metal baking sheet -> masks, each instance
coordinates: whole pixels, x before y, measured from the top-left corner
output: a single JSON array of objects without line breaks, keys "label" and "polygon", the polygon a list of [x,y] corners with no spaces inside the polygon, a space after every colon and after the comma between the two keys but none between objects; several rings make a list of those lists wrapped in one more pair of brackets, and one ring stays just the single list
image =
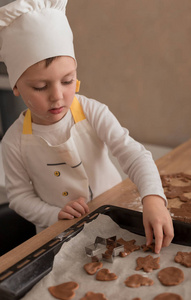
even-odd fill
[{"label": "metal baking sheet", "polygon": [[[102,206],[87,216],[43,246],[26,257],[24,259],[0,274],[0,299],[5,300],[12,300],[19,299],[25,295],[37,282],[52,270],[54,257],[58,252],[63,244],[73,238],[82,230],[85,223],[88,223],[95,219],[99,214],[103,214],[107,215],[122,228],[139,235],[144,235],[144,230],[142,222],[142,213],[127,209],[120,208],[115,206]],[[173,242],[182,245],[191,246],[191,225],[182,222],[174,221],[175,236]]]}]

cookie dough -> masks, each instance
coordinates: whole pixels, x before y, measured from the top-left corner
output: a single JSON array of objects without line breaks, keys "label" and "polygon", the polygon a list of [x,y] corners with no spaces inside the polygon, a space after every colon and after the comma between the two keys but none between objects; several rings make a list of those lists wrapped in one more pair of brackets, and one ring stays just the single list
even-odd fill
[{"label": "cookie dough", "polygon": [[178,251],[174,259],[175,261],[176,262],[181,264],[185,266],[190,268],[191,266],[191,252],[183,252],[179,251],[179,253]]},{"label": "cookie dough", "polygon": [[164,293],[160,294],[153,299],[154,300],[183,300],[183,299],[180,295],[172,293]]},{"label": "cookie dough", "polygon": [[186,223],[191,223],[191,204],[190,202],[182,204],[179,208],[177,208],[171,207],[170,209],[171,215],[172,213],[173,218]]},{"label": "cookie dough", "polygon": [[74,291],[79,287],[78,283],[74,282],[71,281],[71,282],[62,283],[62,284],[56,286],[52,286],[48,288],[48,289],[52,296],[58,299],[63,300],[67,300],[71,299],[75,296],[75,292]]},{"label": "cookie dough", "polygon": [[182,270],[178,268],[174,267],[169,267],[162,269],[158,274],[158,278],[161,283],[162,284],[166,286],[172,286],[180,284],[184,279],[184,274]]},{"label": "cookie dough", "polygon": [[114,273],[110,273],[109,269],[102,269],[98,271],[96,276],[96,280],[103,281],[109,281],[116,280],[118,278],[116,274]]},{"label": "cookie dough", "polygon": [[150,251],[154,253],[155,253],[155,243],[150,243],[152,244],[148,245],[145,244],[140,247],[142,248],[144,252]]},{"label": "cookie dough", "polygon": [[84,265],[84,270],[90,275],[92,275],[96,273],[99,268],[100,270],[103,266],[103,263],[101,262],[90,262],[92,263],[88,263]]},{"label": "cookie dough", "polygon": [[87,292],[84,297],[79,300],[106,300],[108,299],[104,296],[105,295],[101,293]]},{"label": "cookie dough", "polygon": [[184,196],[184,193],[190,193],[191,191],[191,186],[180,186],[180,187],[169,186],[168,190],[165,193],[165,194],[168,199],[179,198],[181,201],[186,202],[190,200],[191,200],[189,197]]},{"label": "cookie dough", "polygon": [[121,238],[117,240],[118,244],[124,245],[124,252],[121,252],[120,255],[122,257],[124,257],[128,255],[132,252],[140,249],[140,246],[136,245],[135,244],[136,240],[125,241],[123,238]]},{"label": "cookie dough", "polygon": [[125,285],[129,287],[136,288],[142,286],[150,286],[154,284],[154,281],[148,278],[138,274],[134,274],[136,275],[132,275],[127,278],[124,283],[125,283]]},{"label": "cookie dough", "polygon": [[136,270],[140,270],[142,269],[146,272],[152,272],[153,270],[158,269],[160,268],[159,261],[160,261],[160,257],[154,258],[150,255],[149,255],[145,257],[139,257],[136,259],[137,265]]},{"label": "cookie dough", "polygon": [[[191,175],[190,175],[183,173],[174,173],[176,174],[165,175],[161,175],[161,178],[162,184],[165,189],[165,194],[168,199],[179,198],[181,201],[186,202],[190,200],[191,200],[191,197],[188,197],[183,194],[186,193],[190,193],[191,191]],[[179,186],[177,185],[173,185],[173,180],[177,180],[177,178],[179,182],[182,182],[186,184],[184,185],[180,184]]]}]

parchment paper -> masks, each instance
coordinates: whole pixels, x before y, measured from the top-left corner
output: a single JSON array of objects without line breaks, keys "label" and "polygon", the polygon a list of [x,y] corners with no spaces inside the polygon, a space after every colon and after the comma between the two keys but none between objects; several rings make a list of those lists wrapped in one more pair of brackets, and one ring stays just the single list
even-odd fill
[{"label": "parchment paper", "polygon": [[[51,296],[48,290],[48,286],[57,285],[69,281],[74,281],[78,283],[80,288],[76,290],[74,299],[79,300],[89,291],[104,293],[104,294],[108,300],[131,300],[136,297],[140,297],[143,300],[152,300],[157,295],[164,292],[169,292],[176,293],[182,296],[184,300],[190,300],[191,290],[191,268],[187,268],[175,262],[174,261],[174,257],[178,251],[191,252],[191,247],[189,247],[172,244],[168,247],[163,249],[159,255],[149,252],[143,252],[142,249],[134,252],[124,258],[118,257],[115,258],[113,263],[103,261],[103,268],[107,268],[118,276],[118,280],[104,282],[95,280],[95,275],[89,275],[84,271],[83,266],[90,261],[85,252],[85,247],[95,242],[96,235],[106,238],[116,235],[118,239],[121,237],[126,240],[136,239],[136,245],[141,245],[145,243],[145,237],[133,234],[126,230],[120,228],[110,217],[103,215],[99,215],[97,219],[85,225],[83,230],[75,237],[68,242],[63,244],[61,249],[55,257],[52,271],[47,275],[26,294],[22,299],[25,300],[51,300],[56,299]],[[161,269],[170,266],[174,266],[180,268],[184,273],[185,278],[183,282],[177,286],[166,287],[161,284],[157,278],[157,274]],[[145,273],[143,270],[135,271],[137,257],[143,257],[148,255],[150,254],[154,257],[160,256],[160,269],[152,271],[151,273]],[[130,288],[125,286],[124,282],[128,276],[133,275],[134,274],[139,274],[150,277],[154,282],[154,286],[144,286],[137,288]]]}]

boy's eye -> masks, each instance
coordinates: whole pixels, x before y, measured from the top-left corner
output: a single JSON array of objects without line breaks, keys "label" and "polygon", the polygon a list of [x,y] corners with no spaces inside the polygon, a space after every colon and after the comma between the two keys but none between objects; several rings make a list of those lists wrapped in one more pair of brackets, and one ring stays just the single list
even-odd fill
[{"label": "boy's eye", "polygon": [[69,81],[63,81],[62,83],[66,85],[71,84],[72,84],[74,80],[72,79]]},{"label": "boy's eye", "polygon": [[46,86],[42,86],[44,87],[34,87],[32,88],[36,91],[42,91],[46,89]]},{"label": "boy's eye", "polygon": [[[42,91],[46,89],[47,87],[47,85],[46,85],[42,87],[34,87],[32,88],[36,91]],[[74,81],[74,79],[72,79],[68,81],[63,81],[62,84],[64,85],[68,85],[73,83]]]}]

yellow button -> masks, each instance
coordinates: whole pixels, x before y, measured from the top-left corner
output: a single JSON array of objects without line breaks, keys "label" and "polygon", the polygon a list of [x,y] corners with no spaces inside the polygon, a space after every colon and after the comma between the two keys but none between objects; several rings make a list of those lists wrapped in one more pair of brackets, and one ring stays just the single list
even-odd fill
[{"label": "yellow button", "polygon": [[54,174],[57,178],[58,177],[60,176],[60,172],[59,171],[55,171]]},{"label": "yellow button", "polygon": [[64,196],[68,196],[68,192],[66,191],[61,194]]}]

